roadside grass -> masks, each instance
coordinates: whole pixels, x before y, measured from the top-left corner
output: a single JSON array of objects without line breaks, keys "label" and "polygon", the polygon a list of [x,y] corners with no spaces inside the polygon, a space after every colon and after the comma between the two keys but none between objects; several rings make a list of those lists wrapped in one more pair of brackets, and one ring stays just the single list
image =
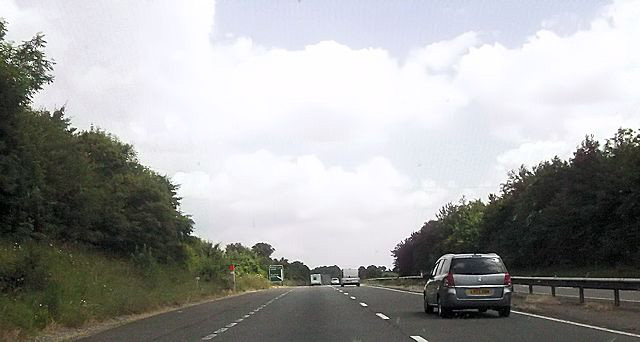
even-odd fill
[{"label": "roadside grass", "polygon": [[[21,245],[4,241],[0,245],[0,340],[15,341],[17,337],[33,335],[49,326],[79,327],[88,322],[104,320],[116,316],[142,313],[163,307],[191,302],[228,291],[230,284],[226,278],[220,277],[211,281],[197,280],[188,267],[176,264],[161,264],[154,263],[141,267],[130,259],[112,257],[85,247],[72,245],[62,246],[34,242]],[[237,278],[237,291],[268,288],[270,284],[264,277],[257,275],[246,275]]]},{"label": "roadside grass", "polygon": [[306,286],[310,284],[306,281],[302,280],[297,280],[285,279],[283,286]]},{"label": "roadside grass", "polygon": [[264,277],[260,275],[256,275],[252,274],[253,275],[247,275],[236,278],[236,291],[245,291],[269,288],[271,285],[269,281]]}]

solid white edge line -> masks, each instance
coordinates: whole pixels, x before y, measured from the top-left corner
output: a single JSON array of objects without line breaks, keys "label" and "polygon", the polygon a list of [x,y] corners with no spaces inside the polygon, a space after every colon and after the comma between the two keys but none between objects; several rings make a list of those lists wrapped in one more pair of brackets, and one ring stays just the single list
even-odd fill
[{"label": "solid white edge line", "polygon": [[512,313],[543,319],[557,322],[562,323],[583,327],[591,329],[603,331],[611,333],[624,335],[633,337],[640,338],[640,335],[626,332],[622,331],[615,330],[602,327],[585,324],[556,318],[538,315],[519,311],[511,310]]},{"label": "solid white edge line", "polygon": [[382,319],[384,320],[388,320],[390,318],[382,313],[376,313],[376,317],[377,316]]},{"label": "solid white edge line", "polygon": [[423,338],[424,337],[419,336],[415,335],[417,336],[409,336],[414,340],[420,342],[427,342],[429,341]]},{"label": "solid white edge line", "polygon": [[403,293],[418,295],[422,295],[422,293],[409,291],[396,289],[392,288],[380,287],[382,286],[364,285],[367,287],[380,289],[398,292]]},{"label": "solid white edge line", "polygon": [[234,322],[233,322],[231,323],[230,323],[225,326],[226,328],[230,328],[238,324]]},{"label": "solid white edge line", "polygon": [[[640,335],[606,328],[602,327],[594,326],[576,322],[538,315],[519,311],[511,310],[512,313],[529,316],[541,319],[544,319],[567,324],[598,330],[612,333],[617,334],[640,338]],[[405,293],[417,295],[422,295],[422,293],[413,292],[395,289],[366,285],[369,287],[392,291]]]},{"label": "solid white edge line", "polygon": [[367,307],[368,305],[366,303],[360,302],[359,304],[363,307]]}]

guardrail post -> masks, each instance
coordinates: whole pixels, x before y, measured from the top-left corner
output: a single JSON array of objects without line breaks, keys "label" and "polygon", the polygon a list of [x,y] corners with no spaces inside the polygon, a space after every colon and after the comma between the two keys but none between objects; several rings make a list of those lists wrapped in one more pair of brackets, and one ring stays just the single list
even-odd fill
[{"label": "guardrail post", "polygon": [[579,288],[579,295],[580,303],[583,304],[584,304],[584,288],[580,287]]},{"label": "guardrail post", "polygon": [[620,306],[619,290],[618,289],[614,289],[614,305],[616,306]]},{"label": "guardrail post", "polygon": [[533,285],[528,285],[529,289],[529,294],[532,294],[533,292]]},{"label": "guardrail post", "polygon": [[551,286],[551,292],[552,296],[556,296],[556,291],[555,286]]}]

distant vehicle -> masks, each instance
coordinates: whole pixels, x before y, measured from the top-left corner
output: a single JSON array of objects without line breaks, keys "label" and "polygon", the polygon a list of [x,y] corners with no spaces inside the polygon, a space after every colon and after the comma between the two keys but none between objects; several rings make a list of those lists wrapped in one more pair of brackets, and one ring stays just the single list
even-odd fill
[{"label": "distant vehicle", "polygon": [[331,285],[340,285],[340,279],[338,278],[332,278],[331,281]]},{"label": "distant vehicle", "polygon": [[343,287],[346,285],[355,285],[359,287],[360,285],[360,279],[358,275],[358,270],[356,269],[343,269],[342,271],[341,286]]},{"label": "distant vehicle", "polygon": [[444,318],[451,315],[452,310],[467,309],[477,309],[481,312],[485,312],[489,309],[497,310],[500,316],[505,317],[510,316],[511,296],[513,289],[511,278],[503,262],[497,254],[448,254],[439,258],[430,274],[426,275],[428,279],[423,292],[424,309],[426,313],[432,313],[436,307],[439,315]]},{"label": "distant vehicle", "polygon": [[316,285],[322,285],[322,279],[321,274],[311,274],[310,277],[310,284],[311,286]]}]

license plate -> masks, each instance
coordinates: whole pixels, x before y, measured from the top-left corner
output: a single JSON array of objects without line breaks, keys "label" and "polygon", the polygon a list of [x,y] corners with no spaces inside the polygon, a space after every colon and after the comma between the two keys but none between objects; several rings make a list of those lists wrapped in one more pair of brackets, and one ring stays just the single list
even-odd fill
[{"label": "license plate", "polygon": [[469,289],[465,291],[466,294],[470,296],[489,296],[493,294],[493,290],[491,289]]}]

